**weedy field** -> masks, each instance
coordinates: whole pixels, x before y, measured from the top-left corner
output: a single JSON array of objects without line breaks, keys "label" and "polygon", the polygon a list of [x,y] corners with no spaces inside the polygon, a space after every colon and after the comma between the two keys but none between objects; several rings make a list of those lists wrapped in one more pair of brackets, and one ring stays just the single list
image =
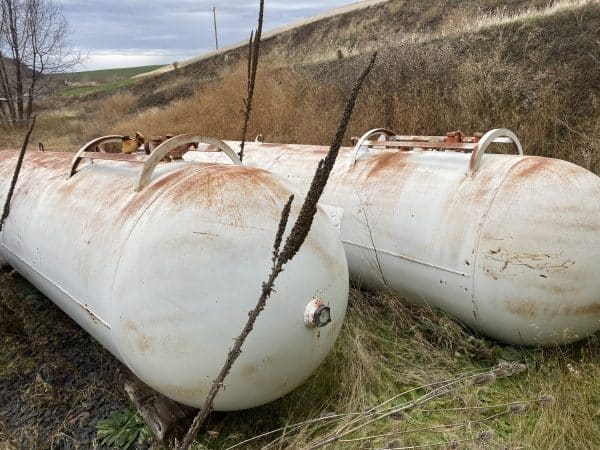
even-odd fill
[{"label": "weedy field", "polygon": [[[505,346],[476,335],[439,311],[405,305],[400,299],[384,294],[375,295],[352,289],[347,319],[332,354],[306,383],[279,401],[247,411],[215,415],[194,448],[313,448],[337,432],[339,437],[325,448],[552,448],[591,449],[600,440],[599,335],[567,347],[543,349]],[[129,405],[115,377],[120,364],[87,334],[17,274],[1,274],[0,293],[0,445],[4,448],[77,448],[102,447],[161,448]]]},{"label": "weedy field", "polygon": [[[513,129],[523,141],[526,153],[567,159],[600,174],[600,2],[594,1],[526,2],[474,1],[390,2],[374,8],[314,24],[265,42],[257,83],[250,135],[262,133],[267,141],[329,144],[349,88],[364,63],[364,52],[380,49],[379,62],[359,99],[347,138],[382,125],[400,133],[435,134],[458,129],[470,133],[500,126]],[[570,346],[546,349],[505,346],[475,334],[439,311],[409,306],[393,296],[352,289],[347,319],[333,352],[306,384],[274,403],[247,411],[213,416],[207,430],[200,435],[195,448],[311,448],[330,440],[325,448],[595,448],[600,441],[600,334]],[[130,408],[115,378],[119,363],[18,275],[5,273],[0,279],[0,448],[124,447],[158,448],[137,415]],[[47,149],[72,151],[94,136],[116,132],[132,135],[136,129],[148,136],[193,131],[228,139],[240,139],[245,81],[244,52],[240,50],[154,77],[112,86],[106,92],[55,98],[40,115],[32,143],[43,142]],[[4,130],[0,147],[17,147],[23,130]]]}]

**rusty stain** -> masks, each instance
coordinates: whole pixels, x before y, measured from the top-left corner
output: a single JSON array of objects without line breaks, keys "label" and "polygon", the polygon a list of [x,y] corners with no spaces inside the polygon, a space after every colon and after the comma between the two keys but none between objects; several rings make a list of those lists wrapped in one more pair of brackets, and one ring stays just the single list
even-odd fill
[{"label": "rusty stain", "polygon": [[494,280],[498,280],[498,276],[490,269],[486,267],[484,267],[484,271],[490,275]]},{"label": "rusty stain", "polygon": [[600,315],[600,303],[596,303],[578,306],[574,305],[545,305],[539,302],[528,300],[515,300],[506,302],[507,308],[511,313],[531,319],[538,316],[544,316],[550,318],[561,316],[590,316],[594,317]]},{"label": "rusty stain", "polygon": [[[281,208],[288,198],[291,192],[276,181],[271,173],[263,170],[237,165],[189,164],[189,170],[195,170],[162,194],[162,201],[168,201],[176,208],[188,208],[195,205],[203,208],[207,217],[216,223],[236,227],[247,227],[254,216],[247,211],[253,211],[265,213],[265,201],[269,201],[272,205],[267,211],[275,217],[279,217]],[[244,194],[250,190],[256,195],[248,196]],[[299,207],[295,204],[294,211]],[[245,202],[239,202],[243,197]]]},{"label": "rusty stain", "polygon": [[514,176],[508,179],[507,182],[518,182],[540,173],[545,177],[551,174],[554,177],[558,177],[562,181],[571,184],[585,169],[574,164],[565,164],[564,161],[536,156],[528,156],[520,161],[514,171]]},{"label": "rusty stain", "polygon": [[92,320],[93,322],[97,324],[98,323],[98,319],[97,317],[92,311],[87,304],[82,304],[84,305],[81,305],[84,310]]},{"label": "rusty stain", "polygon": [[257,369],[255,365],[251,364],[246,364],[242,367],[241,371],[244,376],[251,377],[255,375],[257,371]]},{"label": "rusty stain", "polygon": [[556,254],[546,253],[514,253],[500,247],[497,249],[488,251],[486,258],[503,263],[502,266],[498,271],[498,273],[504,272],[510,266],[520,266],[529,269],[543,271],[547,273],[554,273],[566,270],[575,265],[575,262],[566,258],[560,253]]},{"label": "rusty stain", "polygon": [[550,166],[547,159],[538,158],[536,157],[530,157],[523,160],[515,171],[514,176],[516,180],[527,178],[535,174],[537,174],[544,169]]},{"label": "rusty stain", "polygon": [[148,351],[151,347],[151,339],[147,336],[143,334],[131,320],[127,320],[125,324],[125,328],[131,332],[131,334],[135,335],[134,340],[135,340],[135,344],[140,353],[144,353]]},{"label": "rusty stain", "polygon": [[[385,152],[374,157],[370,168],[368,172],[368,176],[371,177],[377,175],[380,171],[390,170],[399,171],[404,169],[406,165],[406,161],[407,155],[403,153]],[[384,180],[386,183],[390,180]]]},{"label": "rusty stain", "polygon": [[447,132],[445,137],[444,138],[444,142],[448,144],[452,144],[461,143],[463,140],[464,135],[462,132],[458,131],[455,131],[451,132]]}]

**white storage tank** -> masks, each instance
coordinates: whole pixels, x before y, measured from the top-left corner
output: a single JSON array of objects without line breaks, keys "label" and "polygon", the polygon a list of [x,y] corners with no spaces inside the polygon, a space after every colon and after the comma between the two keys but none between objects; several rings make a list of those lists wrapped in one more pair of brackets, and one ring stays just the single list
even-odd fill
[{"label": "white storage tank", "polygon": [[[553,345],[575,341],[600,330],[600,178],[581,167],[562,160],[524,155],[517,137],[508,130],[493,130],[482,136],[467,138],[456,132],[443,137],[397,136],[387,130],[379,129],[367,132],[353,148],[342,148],[321,202],[342,208],[341,232],[352,277],[365,286],[390,290],[413,302],[428,304],[446,311],[480,332],[508,343]],[[329,150],[324,146],[252,143],[246,144],[244,164],[266,169],[287,178],[307,190],[317,163]],[[520,155],[483,154],[492,142],[517,145]],[[201,155],[190,151],[188,158],[218,159],[217,155]],[[236,149],[239,143],[229,142]]]},{"label": "white storage tank", "polygon": [[[290,183],[266,171],[237,164],[157,163],[159,159],[89,152],[101,139],[83,147],[75,161],[69,153],[27,152],[5,226],[0,235],[0,256],[13,266],[125,364],[145,383],[167,396],[188,406],[201,406],[232,345],[260,296],[261,286],[270,273],[273,244],[283,206],[291,194],[295,195],[288,230],[297,216],[304,196]],[[276,280],[275,289],[215,402],[216,410],[235,410],[258,406],[286,394],[308,378],[330,351],[344,320],[348,291],[348,271],[339,232],[320,207],[304,246]],[[1,151],[0,156],[0,200],[3,204],[17,159],[17,151]]]}]

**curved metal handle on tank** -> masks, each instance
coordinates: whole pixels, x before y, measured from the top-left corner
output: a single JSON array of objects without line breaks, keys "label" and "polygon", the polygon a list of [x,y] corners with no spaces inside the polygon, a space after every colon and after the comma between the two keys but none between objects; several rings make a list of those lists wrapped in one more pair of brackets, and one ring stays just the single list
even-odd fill
[{"label": "curved metal handle on tank", "polygon": [[157,165],[169,152],[182,145],[193,143],[201,143],[213,145],[228,156],[234,164],[239,165],[241,162],[237,154],[227,144],[220,140],[215,138],[194,134],[183,134],[173,137],[160,144],[148,157],[145,162],[137,183],[136,191],[141,190],[150,183],[150,179]]},{"label": "curved metal handle on tank", "polygon": [[113,142],[117,142],[121,143],[123,139],[124,135],[107,135],[100,137],[96,138],[90,141],[80,148],[76,153],[72,161],[68,175],[67,179],[71,178],[75,173],[82,159],[82,154],[95,146],[105,143]]},{"label": "curved metal handle on tank", "polygon": [[498,129],[493,129],[485,133],[478,142],[472,153],[469,166],[468,176],[472,176],[479,168],[481,160],[489,145],[495,142],[498,143],[511,143],[515,145],[520,156],[524,155],[523,149],[519,139],[513,132],[507,129],[500,128]]},{"label": "curved metal handle on tank", "polygon": [[361,136],[354,148],[352,161],[351,165],[355,164],[358,158],[358,154],[361,148],[365,142],[369,140],[372,136],[377,135],[388,137],[394,136],[397,134],[389,129],[383,128],[376,128],[368,131]]}]

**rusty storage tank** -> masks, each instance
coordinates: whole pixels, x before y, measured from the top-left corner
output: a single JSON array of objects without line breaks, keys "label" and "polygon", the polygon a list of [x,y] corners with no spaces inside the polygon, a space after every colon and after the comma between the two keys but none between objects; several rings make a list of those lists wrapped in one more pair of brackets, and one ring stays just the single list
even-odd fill
[{"label": "rusty storage tank", "polygon": [[[443,310],[483,333],[508,343],[552,345],[575,341],[600,329],[600,178],[583,168],[562,160],[523,155],[520,143],[512,132],[500,129],[470,138],[454,132],[442,137],[426,136],[398,136],[389,130],[375,129],[365,134],[353,148],[342,148],[321,202],[342,208],[341,231],[351,275],[368,287],[389,289],[413,302],[425,303]],[[244,163],[272,171],[307,189],[317,162],[327,153],[328,147],[317,146],[247,143]],[[520,155],[484,154],[492,142],[512,143],[518,148]]]},{"label": "rusty storage tank", "polygon": [[[262,283],[270,272],[273,244],[283,206],[293,192],[296,196],[289,222],[296,219],[303,196],[291,183],[264,170],[239,165],[238,157],[220,141],[205,140],[223,148],[236,164],[158,163],[162,157],[155,152],[150,157],[89,152],[99,143],[122,138],[115,136],[96,140],[83,147],[75,158],[69,153],[27,152],[11,206],[11,212],[0,235],[0,256],[20,272],[151,387],[180,403],[200,407],[230,348],[259,297]],[[329,352],[341,328],[347,304],[348,272],[339,233],[325,212],[319,209],[304,246],[277,279],[274,291],[226,381],[226,388],[216,397],[216,410],[238,410],[263,404],[290,392],[312,373]],[[17,151],[0,151],[0,201],[4,201],[17,158]]]}]

